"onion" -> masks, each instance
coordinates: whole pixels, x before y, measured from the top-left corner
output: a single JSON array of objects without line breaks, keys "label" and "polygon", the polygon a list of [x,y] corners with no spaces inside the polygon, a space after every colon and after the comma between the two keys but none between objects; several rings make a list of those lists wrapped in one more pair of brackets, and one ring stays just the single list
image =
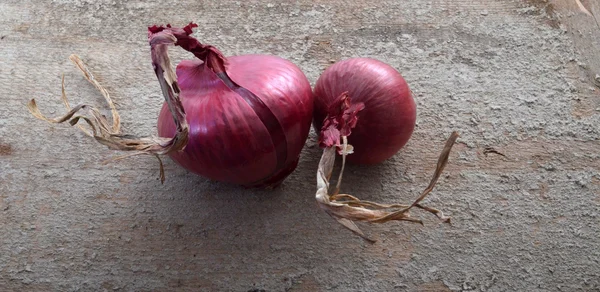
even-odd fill
[{"label": "onion", "polygon": [[400,73],[390,66],[378,60],[367,58],[351,58],[336,63],[325,70],[316,83],[314,90],[315,98],[315,108],[314,118],[315,130],[319,131],[331,105],[346,91],[354,103],[363,103],[365,108],[358,113],[359,122],[353,130],[352,135],[348,137],[348,143],[354,147],[354,154],[348,156],[348,162],[360,164],[374,164],[379,163],[391,157],[403,147],[411,137],[416,121],[416,106],[408,86]]},{"label": "onion", "polygon": [[[161,181],[164,181],[164,172],[159,155],[166,154],[186,169],[211,179],[251,187],[274,187],[281,183],[297,166],[299,155],[310,130],[313,107],[313,94],[308,80],[299,68],[292,63],[276,56],[258,55],[247,55],[225,58],[220,51],[209,45],[203,45],[190,35],[196,24],[191,23],[182,28],[155,26],[147,28],[153,65],[166,101],[158,118],[159,138],[138,138],[120,133],[120,119],[115,107],[107,92],[76,55],[70,56],[86,78],[103,94],[112,111],[112,124],[96,109],[88,105],[79,105],[71,109],[66,98],[63,79],[63,100],[69,112],[65,116],[55,119],[46,118],[39,110],[34,99],[27,105],[35,117],[53,123],[69,122],[72,126],[83,120],[91,127],[91,131],[79,125],[80,129],[111,149],[130,151],[134,153],[123,157],[139,154],[152,154],[160,160]],[[194,54],[199,59],[182,61],[173,73],[166,48],[176,45]],[[77,113],[84,109],[89,110],[89,116],[83,116]]]},{"label": "onion", "polygon": [[[188,144],[183,151],[169,153],[170,157],[185,168],[210,179],[250,186],[270,186],[278,184],[296,168],[300,152],[307,138],[312,117],[313,97],[309,82],[301,70],[292,63],[276,56],[260,55],[246,55],[224,58],[215,50],[202,60],[182,61],[177,67],[177,76],[182,102],[187,114],[187,119],[190,129]],[[158,118],[158,131],[160,136],[169,137],[174,135],[176,129],[166,102]],[[221,72],[219,66],[205,60],[214,57],[218,62],[227,63],[226,70]],[[183,49],[194,50],[178,40]]]}]

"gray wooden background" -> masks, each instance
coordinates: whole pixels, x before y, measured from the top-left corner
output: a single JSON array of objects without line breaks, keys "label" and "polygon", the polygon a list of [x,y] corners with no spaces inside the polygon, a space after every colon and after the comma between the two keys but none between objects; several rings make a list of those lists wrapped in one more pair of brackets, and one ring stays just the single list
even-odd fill
[{"label": "gray wooden background", "polygon": [[[593,0],[512,1],[508,0],[269,1],[234,1],[166,0],[162,1],[88,0],[25,1],[1,0],[0,5],[0,291],[514,291],[600,291],[600,89],[594,78],[600,83],[600,28],[594,15],[600,16],[600,2]],[[453,129],[462,133],[444,176],[426,202],[453,216],[453,225],[444,225],[429,214],[412,212],[426,223],[422,226],[400,223],[360,226],[378,242],[372,245],[347,231],[318,209],[314,200],[315,174],[320,152],[312,132],[297,169],[277,191],[248,190],[195,177],[166,158],[167,181],[160,185],[155,158],[138,157],[104,165],[102,161],[116,155],[67,125],[50,125],[34,119],[26,110],[26,101],[35,97],[44,113],[53,117],[65,112],[59,99],[61,74],[65,73],[67,93],[73,103],[85,102],[104,107],[102,98],[80,75],[67,58],[73,52],[81,56],[111,93],[119,106],[125,132],[139,135],[155,133],[155,119],[163,100],[150,61],[145,28],[153,23],[183,25],[191,21],[198,22],[197,38],[220,48],[227,55],[262,53],[279,55],[298,64],[312,83],[332,61],[359,56],[375,57],[392,65],[404,75],[414,93],[418,109],[418,124],[412,139],[400,153],[380,166],[348,168],[343,190],[365,199],[383,202],[410,202],[427,184],[444,141]],[[170,52],[178,60],[192,57],[176,48]],[[488,146],[506,155],[483,154]]]}]

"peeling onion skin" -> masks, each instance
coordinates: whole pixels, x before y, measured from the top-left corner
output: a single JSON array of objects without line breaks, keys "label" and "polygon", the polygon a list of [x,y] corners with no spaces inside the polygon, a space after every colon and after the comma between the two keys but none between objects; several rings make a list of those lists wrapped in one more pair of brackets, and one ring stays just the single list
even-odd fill
[{"label": "peeling onion skin", "polygon": [[[309,133],[313,110],[313,96],[310,84],[302,71],[292,63],[276,56],[260,55],[244,55],[227,58],[226,74],[236,83],[251,92],[263,102],[267,108],[263,108],[263,116],[271,116],[276,119],[265,124],[257,114],[256,110],[239,94],[228,86],[200,60],[185,60],[178,65],[176,70],[178,82],[181,90],[180,94],[190,128],[189,141],[184,151],[169,154],[172,159],[185,168],[195,173],[213,180],[237,184],[248,187],[276,187],[296,168],[300,154]],[[171,137],[175,132],[175,124],[165,103],[158,118],[158,132],[161,137]],[[273,131],[278,131],[285,136],[273,137]],[[286,158],[279,161],[282,152]]]},{"label": "peeling onion skin", "polygon": [[342,93],[346,92],[354,102],[363,102],[365,107],[358,115],[358,122],[352,133],[348,138],[348,143],[354,147],[354,154],[348,156],[346,161],[357,164],[377,164],[391,157],[401,149],[409,140],[415,127],[416,117],[416,105],[406,82],[399,72],[392,67],[380,61],[369,58],[352,58],[337,62],[325,70],[317,81],[314,90],[315,99],[314,118],[315,130],[320,130],[330,104],[336,100]]}]

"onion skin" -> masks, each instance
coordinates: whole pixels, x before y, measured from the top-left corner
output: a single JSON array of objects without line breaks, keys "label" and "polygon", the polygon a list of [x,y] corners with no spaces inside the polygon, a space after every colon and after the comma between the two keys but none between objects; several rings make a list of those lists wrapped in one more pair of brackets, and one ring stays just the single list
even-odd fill
[{"label": "onion skin", "polygon": [[343,92],[347,92],[353,102],[364,104],[365,108],[358,113],[358,122],[347,142],[354,147],[354,154],[348,156],[347,160],[352,163],[359,164],[377,164],[391,157],[401,149],[409,140],[415,127],[416,117],[416,105],[406,82],[399,72],[392,67],[380,61],[369,58],[351,58],[335,63],[324,71],[316,83],[314,90],[315,99],[314,118],[315,131],[320,132],[331,104],[335,102]]},{"label": "onion skin", "polygon": [[[234,89],[201,60],[185,60],[178,65],[176,70],[182,102],[190,128],[189,141],[185,150],[168,154],[172,159],[185,168],[209,179],[237,184],[249,187],[275,187],[295,169],[302,149],[309,132],[313,108],[313,97],[310,85],[302,71],[292,63],[276,56],[258,55],[245,55],[226,58],[226,73],[231,80],[259,100],[246,99],[244,93],[240,94],[240,89]],[[175,125],[166,103],[164,104],[158,119],[158,132],[161,137],[171,137],[175,132]]]}]

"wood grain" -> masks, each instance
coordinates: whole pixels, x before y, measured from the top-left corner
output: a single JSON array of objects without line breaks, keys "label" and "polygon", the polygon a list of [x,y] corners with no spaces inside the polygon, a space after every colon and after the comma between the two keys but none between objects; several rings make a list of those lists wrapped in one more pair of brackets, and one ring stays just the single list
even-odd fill
[{"label": "wood grain", "polygon": [[551,2],[562,16],[562,23],[570,35],[579,54],[577,60],[572,69],[574,81],[579,83],[580,92],[575,109],[574,114],[578,116],[588,116],[594,113],[600,106],[600,25],[599,21],[600,15],[600,2],[584,0],[578,5],[577,1],[557,0]]}]

